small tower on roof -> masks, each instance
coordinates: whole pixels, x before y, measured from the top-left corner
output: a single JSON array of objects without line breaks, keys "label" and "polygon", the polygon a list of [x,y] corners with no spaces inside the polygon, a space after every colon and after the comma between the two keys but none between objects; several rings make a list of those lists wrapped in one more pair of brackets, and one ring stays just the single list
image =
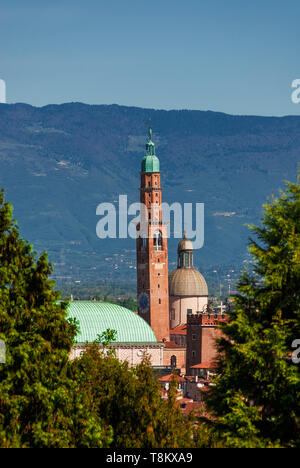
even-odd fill
[{"label": "small tower on roof", "polygon": [[183,324],[187,323],[187,315],[192,314],[196,314],[202,312],[206,309],[208,302],[208,291],[207,284],[203,276],[194,266],[193,254],[194,255],[193,243],[187,238],[185,232],[183,239],[179,242],[177,251],[178,257],[177,269],[172,271],[169,276],[170,313],[170,325],[171,329]]},{"label": "small tower on roof", "polygon": [[178,256],[178,269],[181,268],[193,268],[193,245],[191,241],[186,237],[186,231],[184,231],[184,235],[183,239],[179,242],[177,250]]}]

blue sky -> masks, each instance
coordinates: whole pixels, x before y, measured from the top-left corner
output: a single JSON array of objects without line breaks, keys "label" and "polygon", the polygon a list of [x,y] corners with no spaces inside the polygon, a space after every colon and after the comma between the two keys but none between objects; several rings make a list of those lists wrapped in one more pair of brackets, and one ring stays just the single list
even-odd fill
[{"label": "blue sky", "polygon": [[291,82],[300,77],[300,0],[160,0],[26,0],[2,0],[0,7],[0,77],[7,82],[7,102],[24,102],[39,106],[54,103],[78,101],[94,104],[112,104],[170,109],[190,109],[211,110],[237,114],[282,115],[300,113],[300,105],[291,102]]}]

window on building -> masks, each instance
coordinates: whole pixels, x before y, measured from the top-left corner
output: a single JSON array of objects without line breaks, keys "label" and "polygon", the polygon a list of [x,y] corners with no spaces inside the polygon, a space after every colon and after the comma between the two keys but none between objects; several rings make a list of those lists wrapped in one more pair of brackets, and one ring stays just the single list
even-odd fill
[{"label": "window on building", "polygon": [[177,363],[177,359],[175,355],[172,355],[171,358],[170,362],[171,366],[172,367],[176,367]]},{"label": "window on building", "polygon": [[192,315],[192,309],[187,309],[187,315]]},{"label": "window on building", "polygon": [[161,303],[161,299],[160,298],[158,302],[159,302],[160,305]]},{"label": "window on building", "polygon": [[154,245],[156,249],[161,249],[162,247],[162,235],[161,230],[160,232],[159,230],[154,233]]},{"label": "window on building", "polygon": [[160,288],[160,284],[158,284],[158,288]]},{"label": "window on building", "polygon": [[194,351],[192,351],[192,357],[195,357],[196,356],[196,352]]}]

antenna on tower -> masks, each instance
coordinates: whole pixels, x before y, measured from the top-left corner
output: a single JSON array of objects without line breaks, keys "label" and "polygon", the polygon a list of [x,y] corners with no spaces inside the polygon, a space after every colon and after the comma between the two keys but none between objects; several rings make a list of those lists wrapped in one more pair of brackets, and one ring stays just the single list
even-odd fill
[{"label": "antenna on tower", "polygon": [[150,119],[146,122],[145,123],[149,128],[149,140],[152,140],[152,120]]}]

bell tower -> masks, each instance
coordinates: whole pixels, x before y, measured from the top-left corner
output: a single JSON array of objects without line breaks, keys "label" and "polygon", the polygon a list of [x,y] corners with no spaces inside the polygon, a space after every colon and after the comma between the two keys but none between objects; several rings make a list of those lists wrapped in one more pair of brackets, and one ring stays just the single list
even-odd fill
[{"label": "bell tower", "polygon": [[146,154],[142,161],[141,172],[140,203],[145,207],[141,214],[141,222],[137,227],[139,234],[136,245],[137,251],[137,282],[138,304],[138,314],[147,321],[153,330],[158,341],[169,340],[169,303],[168,280],[168,258],[167,235],[167,226],[162,220],[162,193],[160,171],[160,163],[155,153],[155,146],[152,140],[152,130],[150,126],[149,131],[149,139],[146,145]]}]

